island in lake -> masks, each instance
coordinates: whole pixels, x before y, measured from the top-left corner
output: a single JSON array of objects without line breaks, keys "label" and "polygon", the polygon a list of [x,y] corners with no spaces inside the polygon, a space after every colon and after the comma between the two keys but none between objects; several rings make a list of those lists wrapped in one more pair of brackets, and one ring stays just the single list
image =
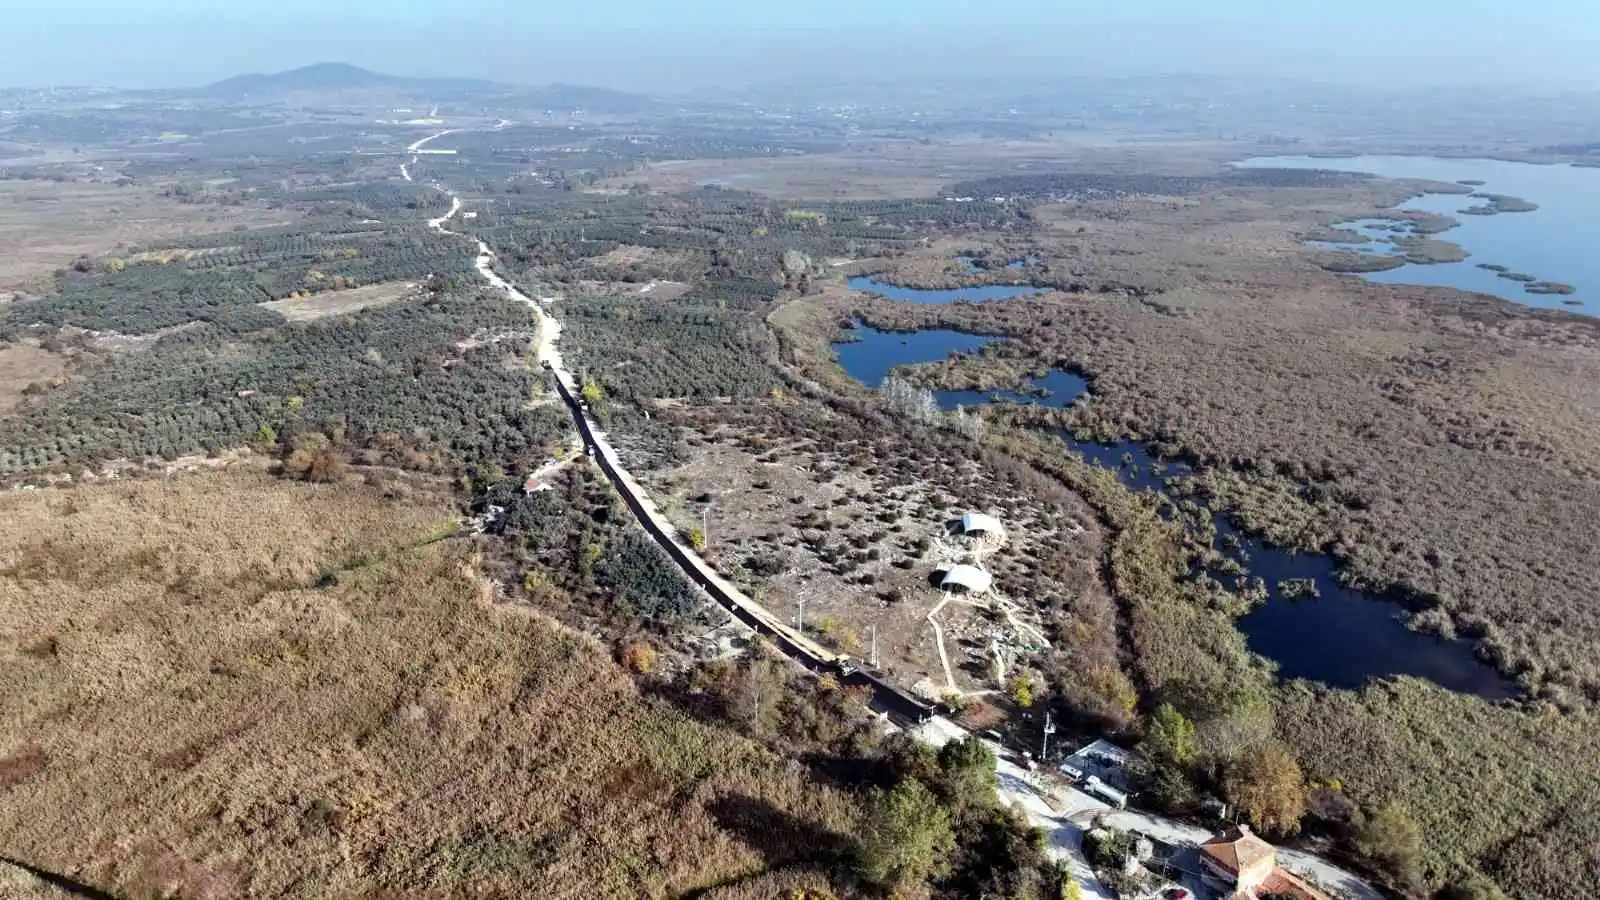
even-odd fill
[{"label": "island in lake", "polygon": [[1485,193],[1472,193],[1471,198],[1487,201],[1482,205],[1463,209],[1458,212],[1464,215],[1487,216],[1509,213],[1521,213],[1537,211],[1538,205],[1524,199],[1509,195]]}]

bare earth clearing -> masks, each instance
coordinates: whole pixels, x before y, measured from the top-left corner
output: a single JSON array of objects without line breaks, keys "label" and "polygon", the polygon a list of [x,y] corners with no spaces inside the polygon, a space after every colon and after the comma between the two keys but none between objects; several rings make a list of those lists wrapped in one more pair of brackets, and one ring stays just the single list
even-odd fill
[{"label": "bare earth clearing", "polygon": [[49,382],[65,373],[70,359],[64,355],[47,351],[32,343],[18,343],[0,349],[0,413],[8,412],[24,400],[24,390],[31,384]]},{"label": "bare earth clearing", "polygon": [[[649,488],[665,502],[683,532],[707,527],[709,560],[785,617],[793,617],[804,600],[806,629],[853,657],[867,658],[874,624],[881,666],[893,680],[936,698],[953,693],[990,694],[1003,687],[994,660],[1012,677],[1039,668],[1047,634],[1069,626],[1091,632],[1110,627],[1110,601],[1099,574],[1101,528],[1080,500],[1056,488],[1012,480],[960,446],[960,436],[944,437],[955,446],[939,449],[895,433],[870,433],[859,423],[811,402],[783,400],[778,404],[663,405],[655,415],[677,427],[693,461],[648,474]],[[943,668],[928,614],[941,605],[940,572],[978,557],[995,576],[994,590],[970,603],[959,596],[937,613],[956,682],[952,687]],[[1005,544],[978,550],[950,533],[951,522],[972,511],[995,515],[1008,530]]]},{"label": "bare earth clearing", "polygon": [[404,298],[417,290],[417,284],[406,282],[386,282],[351,289],[330,291],[303,297],[296,297],[261,303],[262,307],[276,311],[292,322],[302,322],[346,314],[367,308],[386,305]]}]

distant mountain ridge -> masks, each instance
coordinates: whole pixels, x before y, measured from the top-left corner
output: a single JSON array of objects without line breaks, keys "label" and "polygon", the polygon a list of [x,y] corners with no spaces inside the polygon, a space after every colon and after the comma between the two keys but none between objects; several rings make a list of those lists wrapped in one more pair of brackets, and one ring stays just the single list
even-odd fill
[{"label": "distant mountain ridge", "polygon": [[437,89],[474,89],[491,90],[500,87],[486,80],[413,78],[382,74],[344,63],[320,63],[273,74],[249,74],[232,77],[201,88],[202,92],[214,96],[253,97],[272,96],[301,91],[326,91],[376,89],[418,90]]},{"label": "distant mountain ridge", "polygon": [[644,96],[605,88],[559,84],[537,87],[507,84],[482,79],[410,77],[383,74],[345,63],[324,62],[272,74],[247,74],[232,77],[198,89],[197,93],[212,98],[228,100],[278,100],[295,93],[358,91],[383,91],[443,99],[471,94],[493,94],[513,98],[525,103],[563,109],[587,109],[599,112],[637,112],[655,105],[654,101]]}]

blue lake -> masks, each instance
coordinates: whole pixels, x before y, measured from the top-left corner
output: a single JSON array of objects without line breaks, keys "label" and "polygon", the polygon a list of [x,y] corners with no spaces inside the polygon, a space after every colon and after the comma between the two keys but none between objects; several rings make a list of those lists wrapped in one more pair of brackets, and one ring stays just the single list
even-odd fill
[{"label": "blue lake", "polygon": [[877,389],[893,369],[899,366],[938,361],[953,352],[971,353],[992,342],[992,338],[945,330],[927,330],[912,332],[890,332],[859,326],[852,333],[858,340],[835,343],[833,347],[840,364],[851,376],[872,389]]},{"label": "blue lake", "polygon": [[[1275,662],[1282,677],[1306,679],[1353,690],[1373,679],[1403,674],[1428,679],[1446,688],[1496,700],[1518,696],[1519,687],[1477,658],[1470,642],[1445,640],[1406,628],[1406,611],[1392,600],[1340,585],[1334,559],[1324,554],[1299,554],[1271,548],[1218,515],[1215,520],[1219,549],[1265,581],[1270,598],[1237,621],[1251,650]],[[953,331],[933,330],[908,333],[880,331],[858,324],[852,333],[856,339],[832,345],[842,368],[858,381],[875,389],[896,366],[939,361],[953,352],[972,353],[997,339]],[[1116,471],[1123,483],[1135,490],[1166,491],[1168,480],[1192,474],[1186,463],[1155,460],[1144,446],[1126,441],[1111,443],[1082,442],[1061,433],[1066,445],[1097,465]],[[1054,370],[1034,383],[1050,392],[1043,399],[1026,392],[935,391],[941,409],[981,405],[995,400],[1065,407],[1087,392],[1087,381],[1074,373]],[[1286,599],[1278,583],[1293,579],[1309,579],[1317,587],[1317,598]]]},{"label": "blue lake", "polygon": [[959,300],[982,301],[1004,300],[1037,295],[1048,292],[1048,289],[1022,285],[989,285],[948,290],[928,290],[908,288],[880,282],[869,276],[857,276],[848,279],[847,286],[853,290],[873,293],[894,300],[926,305],[948,304]]},{"label": "blue lake", "polygon": [[[1378,283],[1437,285],[1490,294],[1529,306],[1567,310],[1588,315],[1600,315],[1600,256],[1592,250],[1591,229],[1600,216],[1600,168],[1529,164],[1491,160],[1396,156],[1362,156],[1343,158],[1290,156],[1256,158],[1235,164],[1241,167],[1311,169],[1368,173],[1391,178],[1421,178],[1444,182],[1483,181],[1471,189],[1476,192],[1515,196],[1540,206],[1533,212],[1461,216],[1460,210],[1483,205],[1485,201],[1465,195],[1426,195],[1403,203],[1399,209],[1434,212],[1454,216],[1462,224],[1435,237],[1460,245],[1471,255],[1465,262],[1408,266],[1361,276]],[[1528,294],[1520,284],[1479,267],[1479,263],[1497,265],[1544,280],[1573,285],[1577,293],[1565,296]]]}]

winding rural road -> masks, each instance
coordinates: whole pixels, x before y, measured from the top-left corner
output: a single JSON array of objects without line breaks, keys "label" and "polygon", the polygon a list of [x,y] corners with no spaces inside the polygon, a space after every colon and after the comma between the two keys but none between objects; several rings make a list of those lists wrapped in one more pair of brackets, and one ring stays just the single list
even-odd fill
[{"label": "winding rural road", "polygon": [[[400,172],[403,179],[409,182],[414,180],[409,168],[410,165],[416,162],[416,154],[423,152],[424,146],[433,140],[455,132],[458,129],[447,129],[429,135],[415,141],[406,148],[407,153],[413,154],[409,160],[401,165]],[[502,124],[496,125],[496,129],[504,127],[505,124],[509,124],[509,120],[501,120]]]},{"label": "winding rural road", "polygon": [[[817,644],[718,574],[690,545],[623,464],[618,455],[581,400],[581,388],[566,367],[557,345],[562,325],[542,304],[501,277],[493,268],[495,253],[483,240],[476,240],[476,270],[489,284],[531,309],[538,323],[537,360],[549,368],[589,450],[646,531],[652,535],[675,562],[715,600],[722,601],[742,624],[781,638],[777,644],[800,665],[815,670],[817,662],[838,660],[838,655]],[[1065,861],[1079,883],[1085,899],[1112,900],[1112,895],[1098,882],[1082,851],[1082,836],[1088,824],[1099,814],[1113,827],[1137,831],[1178,844],[1205,841],[1211,834],[1194,826],[1138,812],[1113,810],[1085,794],[1070,790],[1072,809],[1058,812],[1035,775],[1012,762],[1004,748],[991,744],[997,759],[998,788],[1003,802],[1021,809],[1047,838],[1051,855]],[[1380,894],[1360,878],[1315,856],[1280,849],[1280,863],[1302,875],[1308,875],[1351,900],[1383,900]],[[910,729],[915,738],[936,746],[969,737],[971,733],[946,717],[936,715]],[[467,237],[444,227],[463,208],[461,198],[439,184],[434,185],[451,197],[451,208],[442,216],[428,220],[428,226],[442,233]],[[429,142],[458,130],[448,129],[415,141],[407,150],[416,152]],[[408,182],[412,177],[404,164],[400,172]]]},{"label": "winding rural road", "polygon": [[[505,280],[493,269],[494,253],[483,240],[478,240],[475,266],[480,275],[491,285],[532,310],[538,322],[537,361],[550,369],[593,454],[602,457],[614,475],[614,485],[635,508],[642,508],[651,528],[645,530],[664,535],[676,546],[667,550],[676,561],[686,560],[696,570],[690,574],[697,583],[715,585],[723,595],[741,608],[747,620],[753,618],[807,652],[815,659],[832,659],[837,655],[812,641],[724,578],[698,555],[623,464],[616,450],[577,398],[581,396],[581,387],[566,367],[557,344],[561,331],[561,323],[536,300]],[[461,211],[462,203],[459,197],[451,193],[451,207],[444,215],[428,220],[428,226],[444,234],[465,236],[444,226]],[[419,144],[451,132],[441,132],[411,146]]]}]

